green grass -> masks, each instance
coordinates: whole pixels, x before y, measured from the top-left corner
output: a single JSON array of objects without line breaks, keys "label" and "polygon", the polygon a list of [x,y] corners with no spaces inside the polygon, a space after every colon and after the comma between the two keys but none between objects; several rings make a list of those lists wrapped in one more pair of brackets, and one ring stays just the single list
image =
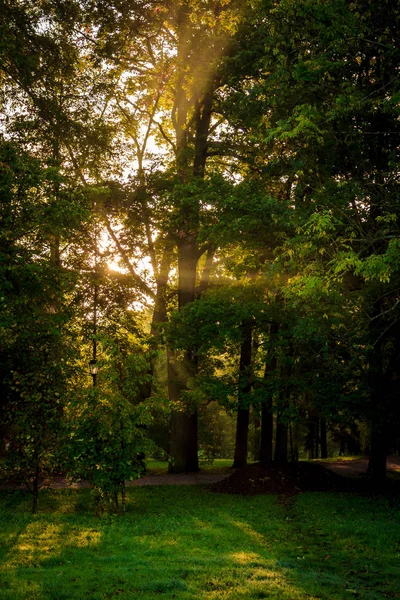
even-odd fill
[{"label": "green grass", "polygon": [[[324,459],[320,458],[316,459],[311,459],[307,461],[310,462],[315,462],[319,463],[322,462],[322,463],[326,462],[330,463],[331,462],[348,462],[361,459],[368,458],[364,455],[353,455],[345,456],[341,456],[329,457]],[[306,459],[301,459],[304,460],[308,460]]]},{"label": "green grass", "polygon": [[[227,471],[232,465],[234,459],[214,459],[212,465],[207,464],[200,462],[200,470],[210,473],[211,472]],[[152,475],[157,474],[166,474],[168,471],[168,461],[161,461],[150,458],[145,460],[148,471],[148,474]]]},{"label": "green grass", "polygon": [[299,495],[290,507],[282,506],[276,496],[239,497],[208,493],[203,486],[159,486],[128,489],[128,512],[123,516],[108,514],[96,518],[89,512],[90,492],[85,490],[42,491],[40,498],[40,513],[34,516],[29,513],[30,498],[22,493],[0,492],[0,598],[20,600],[54,599],[58,600],[119,598],[195,600],[246,600],[264,598],[288,600],[343,600],[357,597],[363,600],[374,600],[400,597],[400,507],[386,498],[364,498],[349,494],[312,493]]}]

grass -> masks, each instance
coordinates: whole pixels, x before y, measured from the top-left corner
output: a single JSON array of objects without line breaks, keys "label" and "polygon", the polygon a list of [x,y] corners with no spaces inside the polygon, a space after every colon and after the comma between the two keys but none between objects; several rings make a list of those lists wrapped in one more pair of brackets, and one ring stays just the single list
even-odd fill
[{"label": "grass", "polygon": [[19,600],[53,599],[58,600],[119,598],[195,600],[246,600],[264,598],[287,600],[343,600],[357,597],[363,600],[374,600],[400,597],[400,506],[384,497],[364,498],[349,494],[312,493],[299,495],[291,506],[283,506],[275,496],[239,497],[208,493],[203,486],[159,486],[128,489],[128,512],[123,516],[108,514],[96,518],[89,512],[90,490],[41,491],[39,515],[29,514],[30,499],[23,493],[0,492],[0,598]]}]

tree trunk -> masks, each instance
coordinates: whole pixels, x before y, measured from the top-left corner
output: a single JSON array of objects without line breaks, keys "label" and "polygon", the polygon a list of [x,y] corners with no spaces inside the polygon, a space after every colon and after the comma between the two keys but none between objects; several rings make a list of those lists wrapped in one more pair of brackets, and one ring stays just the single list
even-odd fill
[{"label": "tree trunk", "polygon": [[242,341],[240,355],[239,371],[238,394],[238,408],[234,460],[232,468],[241,468],[247,466],[248,444],[249,410],[249,394],[251,390],[251,370],[252,348],[252,323],[249,321],[242,324]]},{"label": "tree trunk", "polygon": [[274,459],[275,463],[280,464],[286,464],[288,461],[288,424],[282,421],[282,415],[279,411],[277,417],[276,438]]},{"label": "tree trunk", "polygon": [[252,454],[255,461],[260,461],[260,451],[261,449],[260,444],[261,438],[260,440],[261,430],[261,421],[260,416],[257,409],[257,414],[252,413],[254,415],[253,419],[254,435],[252,449]]},{"label": "tree trunk", "polygon": [[249,408],[238,408],[237,419],[236,436],[234,458],[232,468],[244,468],[247,464],[248,438],[249,416]]},{"label": "tree trunk", "polygon": [[[262,411],[261,437],[260,460],[260,465],[265,466],[271,463],[273,458],[273,402],[272,395],[268,393],[268,396],[263,400]],[[272,356],[272,358],[265,363],[264,380],[266,383],[269,373],[274,373],[277,368],[277,360],[276,356]],[[271,342],[278,331],[279,325],[275,324],[271,324],[270,331]]]},{"label": "tree trunk", "polygon": [[[384,371],[383,343],[381,337],[381,331],[380,318],[375,318],[371,322],[369,328],[370,338],[376,340],[369,354],[369,371],[368,375],[370,392],[371,414],[371,443],[368,469],[367,473],[372,482],[379,484],[386,478],[386,464],[388,449],[388,427],[386,422],[388,406],[387,397],[387,384]],[[377,300],[373,306],[373,313],[375,317],[382,313],[382,300]]]},{"label": "tree trunk", "polygon": [[[171,415],[170,444],[170,457],[169,472],[177,473],[182,472],[197,472],[199,469],[197,452],[198,446],[198,418],[197,411],[184,404],[182,400],[182,394],[187,388],[188,379],[195,374],[196,364],[196,358],[191,352],[187,352],[183,361],[177,361],[172,352],[168,364],[168,387],[170,400],[175,403],[181,403],[181,409],[173,411]],[[178,301],[180,309],[194,301],[195,295],[196,269],[198,257],[197,243],[186,241],[180,243],[178,249]]]},{"label": "tree trunk", "polygon": [[288,461],[288,429],[287,416],[284,411],[289,407],[290,392],[289,381],[288,381],[291,374],[291,369],[289,365],[285,365],[281,370],[281,376],[284,382],[284,385],[281,392],[281,397],[278,399],[280,407],[277,414],[276,437],[275,446],[274,461],[278,464],[286,464]]},{"label": "tree trunk", "polygon": [[295,423],[291,425],[292,430],[293,442],[293,450],[292,461],[297,462],[299,459],[298,438],[299,440],[299,426],[297,422],[295,422]]},{"label": "tree trunk", "polygon": [[320,422],[320,432],[321,454],[321,458],[325,460],[328,456],[327,443],[327,428],[326,419],[321,417]]},{"label": "tree trunk", "polygon": [[122,512],[125,513],[126,511],[126,488],[125,481],[122,486],[121,495],[121,502]]},{"label": "tree trunk", "polygon": [[387,427],[384,424],[372,425],[371,440],[371,447],[367,475],[374,483],[378,484],[385,480],[386,476],[386,466],[388,447]]},{"label": "tree trunk", "polygon": [[34,477],[33,484],[33,494],[32,513],[35,514],[37,513],[38,505],[39,483],[39,478],[40,470],[38,454],[36,450],[35,451],[35,461],[36,461]]},{"label": "tree trunk", "polygon": [[[176,146],[176,169],[179,178],[183,184],[194,177],[200,180],[204,178],[207,157],[208,141],[215,84],[212,74],[198,82],[198,93],[195,97],[188,93],[188,67],[194,39],[191,35],[192,27],[188,6],[184,4],[177,11],[176,17],[177,31],[177,63],[179,67],[174,92],[174,102],[171,118],[175,130]],[[169,360],[168,369],[168,384],[170,399],[180,406],[180,410],[176,410],[171,414],[170,451],[171,460],[169,470],[173,472],[183,472],[198,471],[198,434],[197,411],[186,404],[182,399],[182,393],[188,389],[188,379],[195,374],[197,366],[196,355],[187,351],[184,361]],[[196,299],[196,273],[199,256],[199,251],[197,242],[200,225],[200,200],[177,204],[177,219],[175,236],[178,256],[178,306],[180,310]],[[190,159],[192,148],[190,139],[194,140],[194,155],[191,164]],[[211,268],[209,260],[206,267]]]},{"label": "tree trunk", "polygon": [[261,438],[260,457],[260,465],[265,466],[272,462],[273,454],[273,420],[272,397],[263,403],[262,408]]},{"label": "tree trunk", "polygon": [[306,450],[308,450],[308,456],[310,460],[312,460],[318,457],[318,419],[312,410],[308,410],[308,416],[307,423],[308,431],[306,439]]},{"label": "tree trunk", "polygon": [[185,411],[174,411],[171,416],[171,425],[170,448],[171,459],[169,465],[169,472],[176,473],[199,472],[198,455],[197,450],[198,446],[197,441],[198,437],[197,426],[198,428],[197,412],[191,414]]}]

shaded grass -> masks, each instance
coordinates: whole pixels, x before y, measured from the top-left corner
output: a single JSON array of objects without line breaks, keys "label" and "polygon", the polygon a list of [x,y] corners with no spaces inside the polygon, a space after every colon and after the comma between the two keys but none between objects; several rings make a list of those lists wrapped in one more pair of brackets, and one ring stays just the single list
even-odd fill
[{"label": "shaded grass", "polygon": [[400,507],[385,497],[366,498],[348,494],[309,493],[297,496],[291,507],[284,507],[276,496],[241,497],[208,493],[202,486],[128,488],[128,513],[123,516],[107,514],[97,518],[88,512],[90,490],[62,490],[41,492],[40,513],[34,516],[29,513],[31,499],[22,493],[1,492],[0,500],[0,598],[24,600],[32,599],[131,598],[150,600],[161,597],[180,600],[228,600],[261,598],[341,600],[357,597],[368,600],[400,597]]}]

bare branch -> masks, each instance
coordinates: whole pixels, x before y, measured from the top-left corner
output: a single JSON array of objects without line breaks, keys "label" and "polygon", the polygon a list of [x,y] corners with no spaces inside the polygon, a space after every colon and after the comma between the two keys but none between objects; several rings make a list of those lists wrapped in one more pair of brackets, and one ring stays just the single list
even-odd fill
[{"label": "bare branch", "polygon": [[371,318],[370,320],[373,321],[394,310],[400,303],[400,299],[398,299],[392,307],[387,310],[382,312],[379,314]]},{"label": "bare branch", "polygon": [[155,295],[152,289],[148,285],[136,272],[129,259],[125,250],[122,246],[117,236],[113,230],[110,222],[107,216],[103,212],[103,219],[106,226],[108,232],[110,236],[114,242],[120,255],[138,287],[142,292],[154,299]]},{"label": "bare branch", "polygon": [[170,144],[174,151],[175,153],[176,151],[176,146],[175,144],[169,137],[165,132],[162,126],[162,124],[156,121],[154,121],[155,125],[157,125],[163,138],[164,138],[166,142]]}]

